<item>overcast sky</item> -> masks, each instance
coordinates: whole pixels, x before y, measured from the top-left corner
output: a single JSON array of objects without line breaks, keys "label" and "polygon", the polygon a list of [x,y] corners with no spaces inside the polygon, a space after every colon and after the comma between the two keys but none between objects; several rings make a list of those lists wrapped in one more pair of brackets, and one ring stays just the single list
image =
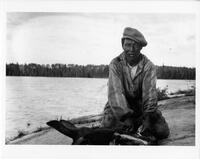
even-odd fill
[{"label": "overcast sky", "polygon": [[56,63],[71,64],[71,63],[84,65],[89,64],[108,64],[116,56],[122,52],[121,39],[124,27],[129,26],[137,29],[143,33],[149,44],[141,51],[155,64],[158,65],[185,66],[190,67],[195,67],[195,39],[196,41],[195,24],[196,20],[194,14],[190,13],[152,13],[148,14],[142,13],[138,14],[134,13],[81,13],[23,13],[16,13],[12,12],[7,14],[7,47],[6,62],[30,63],[49,64]]}]

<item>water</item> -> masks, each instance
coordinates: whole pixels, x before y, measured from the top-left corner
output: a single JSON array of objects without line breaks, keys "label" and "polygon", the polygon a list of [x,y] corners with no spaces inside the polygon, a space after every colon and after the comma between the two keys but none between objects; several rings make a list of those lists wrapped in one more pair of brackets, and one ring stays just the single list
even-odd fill
[{"label": "water", "polygon": [[195,86],[195,80],[157,80],[157,87],[161,88],[162,89],[167,88],[167,92],[170,93],[175,92],[179,90],[186,90],[191,89],[192,86]]},{"label": "water", "polygon": [[[41,126],[46,126],[46,122],[50,120],[59,118],[62,116],[63,119],[67,119],[81,116],[85,115],[98,114],[102,111],[107,100],[107,79],[81,78],[59,78],[37,77],[6,77],[6,139],[16,135],[18,130],[25,130],[30,132]],[[188,89],[195,84],[195,80],[158,80],[157,85],[161,89],[167,86],[169,92],[173,92],[179,90],[179,89],[183,90]]]}]

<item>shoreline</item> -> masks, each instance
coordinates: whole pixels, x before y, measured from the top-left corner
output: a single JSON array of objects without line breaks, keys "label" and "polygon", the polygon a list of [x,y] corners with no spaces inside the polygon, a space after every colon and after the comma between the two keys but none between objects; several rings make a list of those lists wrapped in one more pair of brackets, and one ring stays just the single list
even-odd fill
[{"label": "shoreline", "polygon": [[[30,131],[22,130],[21,129],[20,134],[22,131],[23,135],[20,135],[18,134],[15,136],[8,138],[5,139],[5,144],[9,144],[10,143],[15,142],[23,138],[24,139],[30,138],[35,136],[36,135],[40,135],[44,133],[42,132],[47,132],[51,130],[49,129],[53,129],[52,128],[48,126],[43,126],[45,127],[39,127],[34,130]],[[101,119],[102,115],[103,114],[99,114],[95,115],[83,116],[77,118],[73,118],[69,120],[69,121],[78,126],[81,125],[79,126],[86,125],[90,125],[92,122],[94,126],[95,124],[96,126],[96,122],[97,122]]]},{"label": "shoreline", "polygon": [[[163,115],[167,120],[167,121],[171,127],[171,137],[165,141],[161,141],[161,144],[168,145],[195,145],[195,103],[195,96],[186,96],[182,97],[179,97],[162,100],[158,102],[159,109],[162,111]],[[54,129],[51,128],[47,126],[42,129],[41,130],[41,131],[34,132],[15,139],[11,141],[11,140],[4,144],[10,145],[11,144],[46,144],[59,144],[66,145],[71,144],[71,139],[58,132]],[[98,124],[99,124],[99,119],[100,121],[102,115],[100,113],[99,115],[95,115],[85,116],[73,119],[71,119],[72,122],[78,126],[92,126]],[[177,114],[184,114],[179,118],[181,119],[177,119]],[[184,116],[185,113],[188,116]],[[174,119],[176,122],[172,121]],[[186,123],[189,125],[184,125]],[[179,129],[177,130],[172,130],[174,129]]]}]

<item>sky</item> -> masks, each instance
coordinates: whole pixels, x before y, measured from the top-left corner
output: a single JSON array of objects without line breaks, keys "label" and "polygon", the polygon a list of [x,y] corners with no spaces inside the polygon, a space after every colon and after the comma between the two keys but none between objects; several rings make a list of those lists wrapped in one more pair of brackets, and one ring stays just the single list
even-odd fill
[{"label": "sky", "polygon": [[192,13],[79,13],[69,13],[25,12],[7,12],[7,46],[6,63],[17,62],[21,64],[27,63],[50,64],[54,63],[73,64],[85,65],[89,64],[93,64],[97,65],[102,64],[109,64],[111,60],[122,52],[121,39],[124,28],[128,26],[135,28],[142,32],[148,42],[147,46],[143,48],[141,52],[147,56],[154,64],[159,65],[178,66],[195,67],[196,37],[196,16]]}]

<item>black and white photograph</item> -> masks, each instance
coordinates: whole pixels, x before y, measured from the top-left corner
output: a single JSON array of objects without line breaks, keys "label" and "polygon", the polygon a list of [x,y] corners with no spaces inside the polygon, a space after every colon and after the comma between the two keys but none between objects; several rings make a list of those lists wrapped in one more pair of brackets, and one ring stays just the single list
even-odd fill
[{"label": "black and white photograph", "polygon": [[131,7],[126,10],[118,11],[63,10],[24,10],[8,10],[5,14],[6,31],[4,71],[5,88],[4,92],[5,100],[4,108],[5,126],[4,146],[29,146],[34,145],[72,147],[83,148],[89,146],[110,148],[115,147],[127,148],[128,150],[149,147],[157,148],[162,147],[166,148],[181,147],[195,149],[197,145],[197,117],[196,109],[198,105],[197,94],[197,72],[198,26],[199,14],[194,11],[177,11],[168,11],[163,12],[147,11],[143,8],[138,12],[129,11]]}]

